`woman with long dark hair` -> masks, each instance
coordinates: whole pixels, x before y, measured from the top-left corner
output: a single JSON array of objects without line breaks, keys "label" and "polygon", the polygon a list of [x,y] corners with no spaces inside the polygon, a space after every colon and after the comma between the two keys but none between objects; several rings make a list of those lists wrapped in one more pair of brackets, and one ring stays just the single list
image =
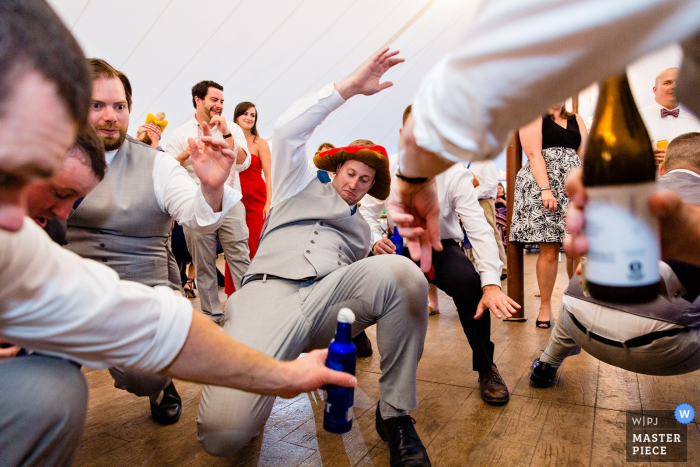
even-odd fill
[{"label": "woman with long dark hair", "polygon": [[[266,140],[260,137],[256,128],[258,115],[255,105],[251,102],[241,102],[235,107],[233,121],[241,128],[246,138],[248,148],[251,154],[251,163],[248,169],[239,173],[242,195],[242,201],[246,209],[246,221],[249,232],[249,240],[250,260],[254,258],[265,219],[269,211],[272,193],[271,174],[271,155],[269,146]],[[229,295],[236,291],[226,264],[226,281],[225,292]]]}]

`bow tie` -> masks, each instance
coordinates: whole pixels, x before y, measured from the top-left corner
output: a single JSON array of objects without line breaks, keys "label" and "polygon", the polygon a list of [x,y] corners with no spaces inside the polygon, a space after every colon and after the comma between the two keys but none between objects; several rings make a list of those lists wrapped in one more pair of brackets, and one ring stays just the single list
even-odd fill
[{"label": "bow tie", "polygon": [[664,118],[670,115],[676,118],[679,116],[679,109],[678,108],[671,111],[670,111],[665,108],[661,108],[660,111],[661,118]]}]

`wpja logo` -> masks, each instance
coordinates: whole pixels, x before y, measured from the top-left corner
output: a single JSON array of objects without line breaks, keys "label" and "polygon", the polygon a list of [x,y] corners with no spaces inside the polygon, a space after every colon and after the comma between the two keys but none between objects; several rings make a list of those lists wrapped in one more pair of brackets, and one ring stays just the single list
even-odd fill
[{"label": "wpja logo", "polygon": [[687,424],[694,420],[695,413],[693,407],[687,404],[681,404],[674,410],[655,410],[640,412],[626,412],[626,462],[687,462]]}]

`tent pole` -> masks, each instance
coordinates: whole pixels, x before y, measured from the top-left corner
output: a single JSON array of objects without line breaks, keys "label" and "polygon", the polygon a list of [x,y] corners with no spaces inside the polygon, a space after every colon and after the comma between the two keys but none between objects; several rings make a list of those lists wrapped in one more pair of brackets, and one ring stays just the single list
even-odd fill
[{"label": "tent pole", "polygon": [[[522,308],[516,311],[508,321],[525,321],[524,281],[523,274],[523,248],[519,247],[508,242],[507,255],[507,264],[508,268],[507,287],[508,296],[520,304]],[[513,134],[507,150],[506,162],[507,182],[507,230],[510,234],[514,202],[514,191],[517,175],[522,166],[522,148],[518,131],[516,130]]]}]

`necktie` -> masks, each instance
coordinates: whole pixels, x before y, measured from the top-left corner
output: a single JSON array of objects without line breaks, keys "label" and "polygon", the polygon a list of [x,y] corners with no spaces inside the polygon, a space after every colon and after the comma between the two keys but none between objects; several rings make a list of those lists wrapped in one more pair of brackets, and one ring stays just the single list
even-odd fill
[{"label": "necktie", "polygon": [[679,116],[679,109],[678,108],[671,111],[670,111],[665,108],[661,108],[660,111],[661,118],[664,118],[670,115],[676,118]]}]

